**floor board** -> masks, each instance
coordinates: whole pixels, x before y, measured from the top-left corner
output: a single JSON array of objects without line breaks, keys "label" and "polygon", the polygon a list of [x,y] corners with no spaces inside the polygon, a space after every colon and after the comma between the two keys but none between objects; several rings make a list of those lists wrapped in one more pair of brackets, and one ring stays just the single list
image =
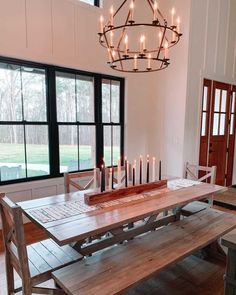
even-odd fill
[{"label": "floor board", "polygon": [[220,194],[216,194],[214,197],[214,203],[220,205],[224,207],[229,208],[236,210],[236,188],[228,188],[228,190]]}]

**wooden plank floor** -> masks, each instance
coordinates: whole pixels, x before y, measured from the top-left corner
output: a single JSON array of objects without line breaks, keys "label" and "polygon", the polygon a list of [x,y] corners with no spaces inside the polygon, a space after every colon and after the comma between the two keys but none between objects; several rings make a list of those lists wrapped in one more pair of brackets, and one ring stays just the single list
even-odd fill
[{"label": "wooden plank floor", "polygon": [[[225,269],[224,263],[214,260],[205,261],[193,256],[192,256],[185,259],[181,262],[172,267],[171,267],[139,285],[135,288],[126,293],[126,295],[176,295],[223,295],[223,276]],[[46,238],[42,231],[31,224],[25,225],[26,239],[29,244]],[[3,246],[2,240],[0,237],[0,295],[7,295],[6,289],[5,272]],[[236,212],[231,210],[223,209],[225,211],[236,214]],[[52,285],[52,282],[48,282],[46,286]],[[221,207],[217,207],[219,210]]]},{"label": "wooden plank floor", "polygon": [[217,204],[228,207],[232,209],[236,209],[236,188],[228,188],[228,190],[222,193],[216,194],[214,197],[214,202]]}]

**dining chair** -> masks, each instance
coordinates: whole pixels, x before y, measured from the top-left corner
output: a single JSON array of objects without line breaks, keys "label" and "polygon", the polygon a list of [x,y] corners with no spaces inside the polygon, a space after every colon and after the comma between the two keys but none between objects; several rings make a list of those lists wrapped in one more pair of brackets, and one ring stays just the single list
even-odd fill
[{"label": "dining chair", "polygon": [[215,184],[216,178],[216,166],[209,167],[190,164],[187,162],[185,166],[185,177],[186,179],[191,178],[189,179],[195,180],[201,182],[205,182],[213,184]]},{"label": "dining chair", "polygon": [[[114,172],[113,179],[113,184],[115,187],[118,183],[118,175],[117,170],[118,172],[118,167],[116,166],[114,167],[113,168],[113,174]],[[121,166],[121,186],[125,186],[125,166]],[[110,169],[108,166],[106,169],[106,174],[105,172],[106,178],[106,184],[108,187],[109,183],[110,173]],[[128,175],[127,179],[130,183],[132,179],[131,172],[131,165],[129,162]]]},{"label": "dining chair", "polygon": [[[71,187],[73,187],[75,189],[80,191],[88,189],[93,187],[94,188],[98,188],[100,185],[100,169],[98,168],[96,168],[95,174],[94,171],[95,170],[83,172],[68,173],[64,173],[64,179],[65,193],[70,193],[71,191]],[[96,177],[95,175],[96,173]]]},{"label": "dining chair", "polygon": [[[216,178],[216,171],[217,167],[215,166],[209,167],[190,164],[187,162],[185,166],[185,178],[188,179],[194,180],[200,182],[206,182],[211,184],[215,184]],[[209,195],[211,196],[206,196],[206,198],[200,201],[196,201],[191,203],[187,205],[182,208],[182,213],[184,216],[188,216],[199,212],[213,205],[213,195]],[[206,201],[207,199],[208,203],[202,201]]]},{"label": "dining chair", "polygon": [[[13,202],[4,194],[0,192],[0,210],[2,222],[2,229],[5,252],[6,278],[7,280],[7,294],[12,295],[21,291],[25,295],[31,295],[32,293],[41,294],[53,294],[57,295],[61,294],[65,294],[62,290],[55,287],[48,288],[39,286],[38,285],[51,279],[52,279],[51,274],[53,271],[82,259],[82,256],[70,246],[66,245],[61,247],[57,245],[54,241],[50,239],[42,241],[26,246],[24,231],[22,211],[21,207]],[[22,282],[22,286],[17,288],[15,286],[15,280],[14,271],[16,271],[20,277]]]}]

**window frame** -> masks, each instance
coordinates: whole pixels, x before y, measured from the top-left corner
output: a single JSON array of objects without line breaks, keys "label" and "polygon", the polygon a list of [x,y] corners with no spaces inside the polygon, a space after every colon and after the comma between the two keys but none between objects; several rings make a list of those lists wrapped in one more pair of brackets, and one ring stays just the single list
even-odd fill
[{"label": "window frame", "polygon": [[[100,7],[100,0],[94,0],[93,3],[95,4],[92,4],[93,6]],[[86,3],[86,2],[82,0],[83,1],[79,0],[82,2],[86,4],[90,5],[90,3]]]},{"label": "window frame", "polygon": [[[113,76],[105,74],[91,72],[53,65],[44,64],[40,63],[0,56],[0,62],[4,63],[8,63],[20,66],[26,66],[38,68],[45,70],[46,88],[46,94],[47,120],[43,125],[47,124],[48,128],[49,167],[50,171],[49,175],[24,178],[4,181],[0,181],[0,186],[10,184],[26,182],[60,177],[64,174],[60,172],[59,147],[59,137],[58,126],[67,122],[57,122],[57,109],[56,86],[56,72],[61,72],[84,76],[91,76],[94,80],[94,106],[95,110],[94,123],[92,123],[95,127],[95,132],[96,152],[95,156],[96,160],[96,166],[100,167],[103,162],[104,153],[103,126],[108,125],[119,125],[121,129],[120,140],[120,148],[121,158],[124,154],[124,122],[125,106],[124,102],[125,90],[125,79],[121,77]],[[120,82],[120,123],[102,123],[102,80],[105,79]],[[0,124],[13,125],[12,121],[10,122],[0,121]],[[86,123],[78,123],[81,125],[90,125],[90,123],[84,122]],[[77,122],[71,122],[67,125],[73,124],[77,124]],[[81,171],[88,171],[92,169],[87,169],[85,170],[78,170]],[[26,124],[32,125],[31,122],[26,122]],[[37,122],[33,122],[33,124],[38,125]],[[23,122],[19,122],[17,124],[21,123]]]}]

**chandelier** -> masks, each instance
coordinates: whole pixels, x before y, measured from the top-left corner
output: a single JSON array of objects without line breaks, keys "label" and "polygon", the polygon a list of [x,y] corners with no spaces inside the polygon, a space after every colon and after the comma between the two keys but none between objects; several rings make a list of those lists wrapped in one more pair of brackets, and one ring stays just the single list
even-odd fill
[{"label": "chandelier", "polygon": [[[151,0],[143,0],[147,1],[149,20],[142,20],[142,10],[139,18],[135,0],[124,0],[116,10],[111,6],[109,19],[106,23],[102,15],[100,18],[100,24],[99,41],[102,46],[107,49],[109,62],[108,63],[112,69],[123,72],[134,73],[139,73],[159,71],[168,67],[170,63],[169,53],[169,49],[178,43],[182,35],[180,32],[180,17],[175,18],[176,13],[174,7],[171,11],[171,24],[169,24],[161,12],[158,5],[157,1]],[[122,23],[122,16],[125,17],[122,13],[125,8],[129,10]]]}]

